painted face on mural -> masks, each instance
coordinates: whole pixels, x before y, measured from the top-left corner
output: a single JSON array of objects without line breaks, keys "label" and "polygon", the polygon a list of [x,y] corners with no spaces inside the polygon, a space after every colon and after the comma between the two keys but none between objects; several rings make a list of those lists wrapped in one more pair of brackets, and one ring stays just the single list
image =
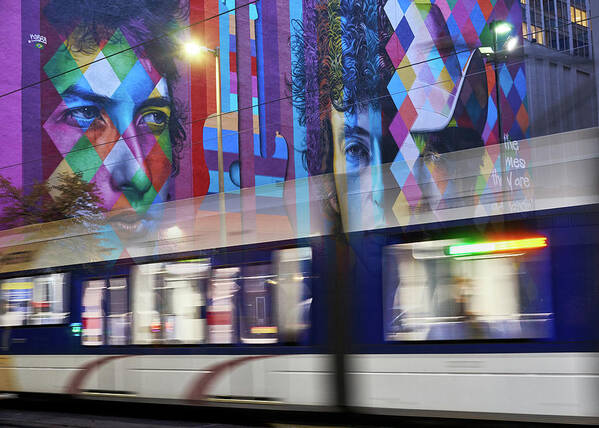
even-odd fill
[{"label": "painted face on mural", "polygon": [[364,226],[375,227],[384,225],[382,161],[382,141],[381,112],[369,107],[361,111],[352,113],[348,112],[340,112],[334,109],[331,113],[331,123],[333,151],[333,169],[338,206],[345,230],[358,230]]},{"label": "painted face on mural", "polygon": [[[316,3],[313,14],[305,14],[299,37],[294,40],[295,54],[299,59],[294,68],[294,98],[306,127],[306,156],[310,174],[334,173],[336,197],[334,202],[346,230],[362,230],[395,223],[393,216],[400,221],[411,218],[412,213],[444,209],[443,200],[455,197],[454,168],[447,164],[446,153],[483,146],[483,131],[487,121],[488,85],[484,62],[478,50],[480,34],[486,22],[482,13],[475,15],[475,25],[456,26],[455,21],[466,7],[471,10],[475,2],[461,2],[453,17],[450,8],[426,1],[327,0]],[[383,193],[383,179],[400,191]],[[331,137],[326,135],[326,120],[330,121]],[[394,208],[386,213],[383,207]],[[394,200],[385,201],[390,195]]]},{"label": "painted face on mural", "polygon": [[44,67],[48,76],[60,76],[52,82],[63,100],[43,125],[64,158],[55,171],[81,173],[84,180],[95,182],[107,210],[120,213],[111,216],[111,223],[116,232],[125,235],[146,233],[160,215],[160,203],[168,199],[172,169],[173,151],[169,129],[173,104],[166,78],[158,72],[143,50],[130,48],[136,42],[119,29],[91,49],[78,49],[74,39],[79,36],[77,28]]}]

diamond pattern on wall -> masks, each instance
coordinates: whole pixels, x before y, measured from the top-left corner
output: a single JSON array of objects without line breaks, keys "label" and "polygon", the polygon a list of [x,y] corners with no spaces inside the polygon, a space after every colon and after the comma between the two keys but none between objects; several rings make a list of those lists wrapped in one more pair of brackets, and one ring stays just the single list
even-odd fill
[{"label": "diamond pattern on wall", "polygon": [[[419,193],[415,190],[419,185],[412,171],[418,151],[410,132],[415,120],[412,111],[422,115],[431,110],[447,116],[452,114],[450,101],[467,71],[465,67],[473,51],[482,45],[481,35],[488,33],[488,23],[494,19],[508,19],[518,30],[520,26],[519,3],[514,0],[434,0],[416,3],[405,0],[389,0],[385,5],[384,10],[395,32],[387,43],[386,50],[392,62],[398,69],[386,86],[398,110],[390,126],[390,132],[400,150],[390,169],[401,191],[393,207],[393,211],[401,225],[409,213],[406,209],[407,205],[414,207]],[[462,87],[450,126],[471,127],[479,130],[483,142],[489,149],[498,141],[497,106],[493,68],[486,63],[481,81],[486,79],[487,91],[486,95],[466,80]],[[523,64],[504,65],[500,67],[500,78],[502,127],[514,140],[526,137],[528,130],[528,117],[525,100],[526,94],[526,83]],[[500,161],[497,153],[488,152],[482,161],[481,174],[476,181],[476,193],[485,191],[491,178],[489,167]],[[431,170],[431,176],[441,186],[436,189],[446,197],[451,197],[452,185],[441,184],[442,176]],[[427,185],[426,191],[430,193],[436,188]],[[447,40],[453,40],[453,47],[448,46]],[[404,197],[405,191],[409,193],[409,198]],[[430,202],[432,195],[425,195]],[[406,180],[411,180],[407,187]]]},{"label": "diamond pattern on wall", "polygon": [[[163,166],[172,163],[171,143],[168,128],[156,136],[137,128],[132,113],[149,97],[168,97],[166,82],[146,57],[139,58],[122,32],[118,29],[107,42],[103,42],[92,55],[68,48],[73,44],[63,43],[44,67],[58,93],[63,96],[63,100],[43,126],[61,154],[65,156],[54,174],[67,169],[81,174],[84,180],[96,183],[104,196],[104,206],[108,209],[128,208],[132,207],[139,213],[145,212],[155,200],[162,200],[158,195],[170,176],[170,169]],[[92,104],[92,109],[81,111],[88,105],[82,105],[79,97],[70,96],[69,88],[77,93],[87,93],[117,101],[102,111],[102,126],[91,126],[97,118],[99,104]],[[109,188],[116,178],[130,182],[137,190],[126,189],[119,193]],[[77,113],[69,113],[70,126],[58,125],[63,121],[68,108]],[[115,129],[114,134],[106,134],[106,129]],[[72,125],[72,120],[79,124],[79,128]],[[74,70],[64,74],[65,68]],[[152,171],[152,177],[147,176],[148,171]]]},{"label": "diamond pattern on wall", "polygon": [[64,158],[74,173],[82,173],[82,180],[89,182],[93,177],[102,164],[102,160],[99,156],[89,140],[84,134],[77,142],[70,152]]},{"label": "diamond pattern on wall", "polygon": [[100,52],[91,65],[87,69],[84,74],[84,75],[89,82],[90,89],[97,94],[100,94],[104,96],[111,97],[120,84],[120,80],[114,71],[109,62],[105,60],[104,53]]},{"label": "diamond pattern on wall", "polygon": [[[72,85],[79,81],[83,75],[77,64],[71,55],[66,45],[62,43],[57,51],[44,67],[44,71],[49,78],[59,94],[61,94]],[[66,70],[70,70],[67,72],[63,72]]]}]

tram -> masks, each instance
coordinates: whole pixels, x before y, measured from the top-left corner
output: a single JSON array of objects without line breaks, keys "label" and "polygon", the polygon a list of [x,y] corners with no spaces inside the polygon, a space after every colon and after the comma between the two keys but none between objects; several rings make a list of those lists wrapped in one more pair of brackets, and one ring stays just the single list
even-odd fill
[{"label": "tram", "polygon": [[[128,242],[114,234],[69,220],[0,232],[0,340],[0,392],[62,394],[88,398],[213,406],[431,416],[586,423],[599,423],[599,290],[597,286],[599,251],[599,128],[530,139],[517,148],[527,153],[526,161],[499,173],[495,188],[465,185],[480,175],[480,164],[467,159],[484,159],[485,148],[447,154],[450,162],[476,166],[474,170],[459,168],[448,178],[457,188],[454,198],[441,210],[413,209],[406,220],[366,230],[344,226],[337,229],[313,207],[325,200],[273,197],[280,192],[278,183],[227,196],[228,212],[219,211],[219,195],[166,203],[160,227],[141,239]],[[300,234],[291,214],[309,210],[311,227]],[[325,176],[287,182],[283,186],[318,186]],[[500,149],[506,157],[515,143],[510,142]],[[258,201],[245,207],[248,196]]]}]

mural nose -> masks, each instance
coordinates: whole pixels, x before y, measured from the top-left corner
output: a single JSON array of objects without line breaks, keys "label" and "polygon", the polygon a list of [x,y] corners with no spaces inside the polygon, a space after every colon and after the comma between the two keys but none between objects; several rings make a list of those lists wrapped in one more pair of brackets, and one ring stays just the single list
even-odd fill
[{"label": "mural nose", "polygon": [[112,185],[116,190],[129,193],[128,197],[137,195],[139,198],[151,188],[151,178],[150,173],[145,163],[142,151],[139,143],[136,137],[127,138],[126,141],[122,136],[119,142],[114,146],[112,159],[115,163],[112,170]]}]

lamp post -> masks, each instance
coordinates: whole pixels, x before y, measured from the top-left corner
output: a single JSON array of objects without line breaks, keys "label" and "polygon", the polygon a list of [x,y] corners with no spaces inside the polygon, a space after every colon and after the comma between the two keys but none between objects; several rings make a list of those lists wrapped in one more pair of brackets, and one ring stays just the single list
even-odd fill
[{"label": "lamp post", "polygon": [[203,52],[208,52],[213,54],[215,58],[216,92],[216,108],[217,130],[217,149],[218,171],[219,212],[220,234],[221,244],[226,246],[226,222],[225,213],[226,207],[224,189],[224,166],[222,133],[223,135],[222,119],[221,77],[220,64],[220,48],[216,47],[213,49],[199,45],[194,42],[189,42],[184,45],[187,56],[194,57]]},{"label": "lamp post", "polygon": [[498,130],[498,140],[502,167],[501,176],[501,184],[504,195],[507,191],[506,187],[507,181],[502,178],[506,170],[507,172],[506,154],[504,144],[504,136],[501,115],[501,107],[500,88],[499,75],[500,51],[505,55],[505,51],[511,51],[515,49],[518,43],[517,37],[508,37],[501,50],[498,52],[498,36],[507,34],[511,32],[513,27],[510,23],[499,20],[495,20],[490,23],[490,27],[493,39],[493,48],[483,47],[479,48],[483,54],[492,59],[495,79],[496,103]]},{"label": "lamp post", "polygon": [[500,144],[504,142],[504,137],[502,128],[501,113],[501,105],[499,85],[499,64],[497,44],[497,36],[509,33],[512,29],[512,25],[504,21],[497,20],[491,22],[490,25],[491,31],[493,35],[493,55],[495,82],[497,109],[498,133],[498,141]]},{"label": "lamp post", "polygon": [[200,52],[208,52],[213,54],[215,58],[216,91],[216,103],[217,135],[218,175],[218,181],[219,193],[224,193],[224,163],[223,156],[222,133],[222,115],[221,82],[220,59],[220,51],[219,47],[212,49],[189,42],[191,43],[186,44],[186,50],[189,55],[195,55]]}]

